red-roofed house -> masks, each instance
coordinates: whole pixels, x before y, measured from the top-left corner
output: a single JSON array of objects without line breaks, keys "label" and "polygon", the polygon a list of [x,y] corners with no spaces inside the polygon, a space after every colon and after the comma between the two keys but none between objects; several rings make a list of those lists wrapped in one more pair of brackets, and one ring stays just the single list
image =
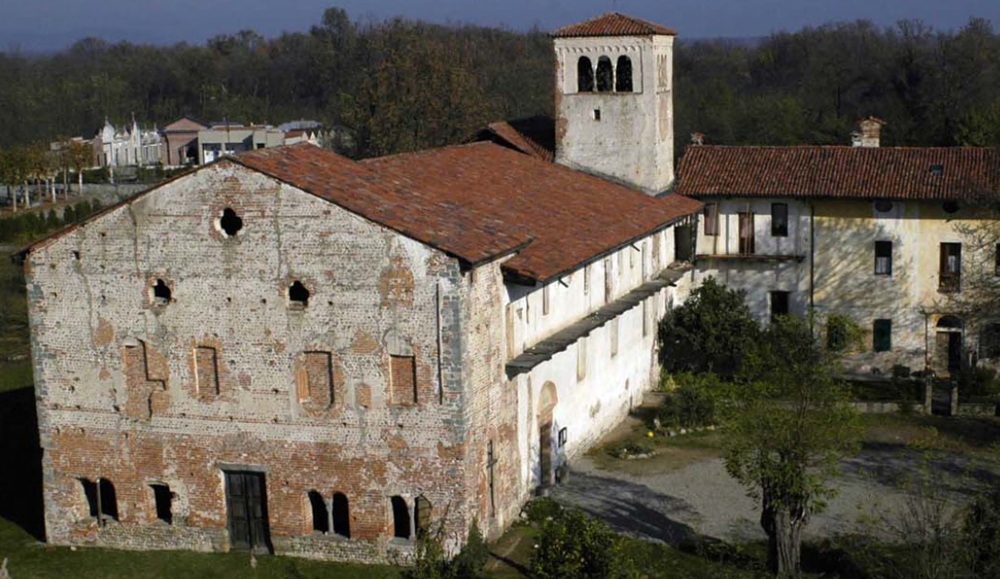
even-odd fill
[{"label": "red-roofed house", "polygon": [[[413,556],[415,535],[433,522],[443,522],[449,548],[458,547],[474,520],[493,538],[515,519],[524,501],[563,476],[568,462],[616,425],[659,377],[654,345],[658,317],[687,294],[694,225],[702,203],[679,195],[647,196],[651,184],[623,173],[608,179],[551,160],[546,139],[521,123],[496,123],[486,131],[494,140],[356,162],[310,144],[264,148],[221,158],[22,250],[29,287],[33,354],[44,461],[46,538],[56,544],[207,550],[249,549],[354,561],[390,561]],[[592,29],[615,35],[619,99],[662,100],[649,71],[665,33],[616,20]],[[627,59],[634,58],[633,76],[625,77]],[[616,124],[614,105],[603,119]]]}]

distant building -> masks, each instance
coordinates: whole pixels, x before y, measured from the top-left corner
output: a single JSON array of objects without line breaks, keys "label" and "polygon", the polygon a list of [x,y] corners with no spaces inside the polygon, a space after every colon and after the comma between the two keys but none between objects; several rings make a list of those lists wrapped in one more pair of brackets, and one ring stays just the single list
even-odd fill
[{"label": "distant building", "polygon": [[119,130],[107,120],[93,142],[95,158],[95,165],[102,167],[122,167],[151,166],[160,163],[163,150],[163,140],[157,129],[142,129],[137,122],[133,119],[131,126]]},{"label": "distant building", "polygon": [[198,138],[199,162],[203,164],[211,162],[225,156],[230,156],[242,152],[259,149],[280,146],[285,144],[285,133],[279,129],[269,126],[244,126],[240,123],[224,122],[215,123],[209,128],[203,129],[198,132]]},{"label": "distant building", "polygon": [[163,164],[169,167],[197,164],[200,158],[200,154],[198,146],[198,137],[199,131],[208,129],[209,125],[199,120],[189,116],[185,116],[165,126],[162,131],[165,142]]}]

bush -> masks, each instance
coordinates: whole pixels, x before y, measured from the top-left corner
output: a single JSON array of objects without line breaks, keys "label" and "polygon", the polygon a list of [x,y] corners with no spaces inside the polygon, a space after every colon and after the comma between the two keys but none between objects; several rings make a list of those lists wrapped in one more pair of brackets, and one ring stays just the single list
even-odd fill
[{"label": "bush", "polygon": [[965,398],[996,398],[1000,392],[1000,385],[996,379],[996,371],[990,368],[984,367],[974,367],[976,368],[966,369],[959,373],[957,380],[960,395]]},{"label": "bush", "polygon": [[661,427],[679,427],[688,428],[712,424],[715,419],[715,405],[713,393],[719,391],[719,378],[713,374],[697,374],[684,373],[674,375],[674,382],[679,385],[675,391],[668,394],[658,412],[658,417]]},{"label": "bush", "polygon": [[577,509],[561,511],[559,515],[544,522],[530,564],[530,576],[537,579],[568,579],[597,577],[611,579],[627,578],[636,576],[633,563],[623,548],[623,539],[613,532],[602,522],[592,518]]},{"label": "bush", "polygon": [[965,519],[963,531],[965,543],[970,549],[969,557],[971,569],[976,577],[991,578],[1000,578],[1000,524],[1000,490],[995,489],[987,494],[979,497],[972,504]]},{"label": "bush", "polygon": [[485,577],[483,570],[489,555],[489,551],[476,522],[472,522],[466,544],[456,556],[449,562],[446,556],[443,545],[443,528],[441,524],[433,525],[431,529],[418,537],[414,566],[404,571],[402,575],[405,579],[479,579]]},{"label": "bush", "polygon": [[546,497],[540,497],[529,502],[525,505],[522,511],[528,521],[535,523],[541,523],[549,519],[559,516],[562,511],[561,505],[553,499]]}]

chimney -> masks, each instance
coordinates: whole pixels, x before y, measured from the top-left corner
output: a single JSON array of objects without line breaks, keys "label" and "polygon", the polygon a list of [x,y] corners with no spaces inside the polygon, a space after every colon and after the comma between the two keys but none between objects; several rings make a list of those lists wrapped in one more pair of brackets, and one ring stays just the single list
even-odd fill
[{"label": "chimney", "polygon": [[699,132],[691,133],[691,143],[694,145],[703,145],[705,136],[704,134]]},{"label": "chimney", "polygon": [[863,147],[876,148],[880,146],[880,134],[881,128],[886,122],[874,116],[870,116],[858,122],[858,130],[851,135],[852,139],[852,146],[857,147]]}]

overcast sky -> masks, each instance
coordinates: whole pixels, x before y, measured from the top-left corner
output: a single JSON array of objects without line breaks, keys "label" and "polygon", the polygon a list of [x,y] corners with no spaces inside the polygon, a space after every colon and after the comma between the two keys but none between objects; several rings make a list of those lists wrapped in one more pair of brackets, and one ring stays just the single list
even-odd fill
[{"label": "overcast sky", "polygon": [[335,5],[346,9],[352,20],[379,20],[397,15],[441,23],[458,22],[523,29],[537,26],[546,31],[614,9],[676,28],[684,38],[755,37],[782,30],[792,31],[829,22],[868,19],[887,26],[901,19],[921,19],[939,30],[962,27],[971,17],[984,17],[1000,28],[1000,0],[616,0],[327,0],[0,0],[0,50],[20,49],[30,51],[60,49],[85,36],[99,36],[111,41],[126,39],[137,42],[170,43],[181,41],[201,42],[214,35],[252,29],[270,37],[285,31],[303,31],[318,23],[325,8]]}]

